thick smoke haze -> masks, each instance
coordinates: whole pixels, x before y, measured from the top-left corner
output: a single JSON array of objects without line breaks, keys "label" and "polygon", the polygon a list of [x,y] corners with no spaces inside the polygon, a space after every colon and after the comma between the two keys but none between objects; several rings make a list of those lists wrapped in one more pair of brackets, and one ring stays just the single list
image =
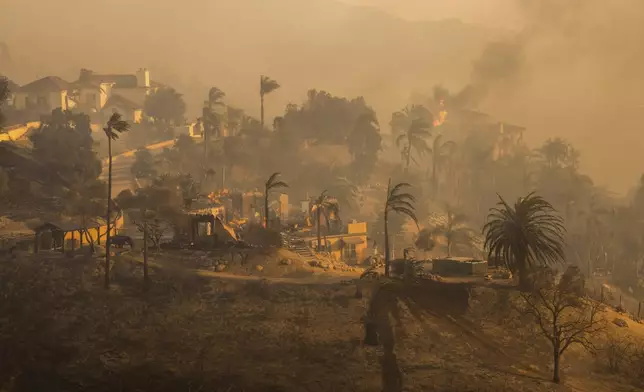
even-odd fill
[{"label": "thick smoke haze", "polygon": [[492,1],[336,0],[186,0],[180,3],[165,0],[51,1],[4,0],[0,14],[0,40],[6,43],[11,53],[11,64],[3,64],[1,71],[21,83],[52,74],[73,80],[81,67],[103,72],[130,72],[142,66],[150,68],[154,79],[174,86],[185,95],[192,115],[196,115],[209,87],[218,86],[228,93],[229,101],[253,114],[258,114],[257,84],[260,73],[276,78],[284,87],[271,96],[266,115],[280,115],[286,103],[303,101],[308,88],[325,89],[337,95],[365,96],[385,125],[391,112],[405,105],[412,93],[428,93],[434,84],[442,84],[454,91],[482,80],[475,65],[490,42],[517,49],[507,75],[485,79],[486,95],[480,106],[494,117],[529,127],[525,138],[534,145],[554,135],[567,138],[582,150],[582,167],[599,183],[621,192],[634,184],[644,168],[644,157],[640,153],[644,120],[644,44],[644,2],[637,0],[496,0]]}]

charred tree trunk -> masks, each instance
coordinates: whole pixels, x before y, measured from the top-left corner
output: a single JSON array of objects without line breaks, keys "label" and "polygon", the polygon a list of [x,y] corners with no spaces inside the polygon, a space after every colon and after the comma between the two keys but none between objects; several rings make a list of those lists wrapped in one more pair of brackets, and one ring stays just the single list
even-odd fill
[{"label": "charred tree trunk", "polygon": [[149,285],[148,262],[148,225],[147,220],[144,221],[143,240],[143,263],[144,283],[144,287],[147,289]]},{"label": "charred tree trunk", "polygon": [[112,185],[112,140],[108,136],[108,186],[107,203],[106,220],[107,224],[106,243],[105,250],[106,248],[105,263],[104,287],[109,290],[110,284],[111,243],[111,207]]}]

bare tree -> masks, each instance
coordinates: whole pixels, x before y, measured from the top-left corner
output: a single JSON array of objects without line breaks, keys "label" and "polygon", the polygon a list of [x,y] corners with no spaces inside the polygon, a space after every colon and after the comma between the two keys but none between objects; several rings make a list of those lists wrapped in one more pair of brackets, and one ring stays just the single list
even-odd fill
[{"label": "bare tree", "polygon": [[580,275],[578,279],[569,279],[564,277],[557,282],[552,272],[548,270],[536,278],[532,291],[520,293],[524,305],[522,311],[535,319],[541,333],[552,345],[554,366],[553,367],[553,382],[560,383],[560,360],[565,351],[573,344],[578,344],[590,350],[596,350],[591,338],[604,329],[605,323],[601,315],[603,308],[602,304],[579,295],[578,285],[579,279],[584,280]]}]

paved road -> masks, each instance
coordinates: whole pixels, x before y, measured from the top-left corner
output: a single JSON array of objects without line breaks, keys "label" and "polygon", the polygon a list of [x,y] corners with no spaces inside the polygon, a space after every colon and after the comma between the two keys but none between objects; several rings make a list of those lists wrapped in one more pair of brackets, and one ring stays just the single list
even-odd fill
[{"label": "paved road", "polygon": [[[135,186],[131,173],[131,167],[135,160],[135,149],[115,156],[113,158],[112,183],[112,194],[114,197],[122,191],[126,189],[131,189]],[[174,139],[161,142],[146,146],[147,149],[154,153],[159,153],[166,147],[171,147],[174,143]],[[108,167],[108,163],[107,159],[102,160],[103,166],[101,179],[107,181]]]}]

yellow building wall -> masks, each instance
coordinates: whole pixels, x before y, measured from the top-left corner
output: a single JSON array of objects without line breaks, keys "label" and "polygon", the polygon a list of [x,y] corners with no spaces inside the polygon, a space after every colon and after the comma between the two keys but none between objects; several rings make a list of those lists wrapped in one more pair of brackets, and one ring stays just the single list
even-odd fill
[{"label": "yellow building wall", "polygon": [[[80,244],[82,235],[82,243],[87,245],[87,240],[81,231],[74,231],[65,233],[64,241],[66,247],[70,246],[72,238],[74,239],[75,245],[77,248]],[[99,233],[104,236],[100,240],[101,245],[105,243],[105,234],[107,230],[107,225],[104,225],[98,228],[93,228],[87,229],[94,243],[99,243]],[[123,227],[124,223],[124,219],[122,215],[115,223],[115,226],[112,228],[111,235],[117,235],[119,230]]]},{"label": "yellow building wall", "polygon": [[49,93],[49,101],[50,109],[53,110],[57,108],[61,108],[64,110],[68,109],[66,98],[67,97],[67,93],[68,92],[65,91],[61,92],[55,92]]},{"label": "yellow building wall", "polygon": [[358,223],[349,223],[348,226],[348,234],[367,233],[367,223],[365,222],[360,222]]},{"label": "yellow building wall", "polygon": [[138,109],[133,111],[132,120],[133,123],[141,123],[143,114],[142,110]]},{"label": "yellow building wall", "polygon": [[[355,263],[361,263],[367,256],[368,246],[367,237],[366,233],[363,235],[348,235],[345,237],[336,237],[338,236],[330,237],[325,239],[322,235],[321,240],[323,247],[330,246],[333,250],[330,252],[332,257],[338,260],[342,260],[346,262],[353,262],[350,260],[345,260],[343,254],[345,249],[338,249],[337,243],[343,239],[348,237],[361,239],[362,243],[355,245],[356,249],[356,258]],[[313,239],[310,245],[312,249],[317,250],[317,239]]]}]

